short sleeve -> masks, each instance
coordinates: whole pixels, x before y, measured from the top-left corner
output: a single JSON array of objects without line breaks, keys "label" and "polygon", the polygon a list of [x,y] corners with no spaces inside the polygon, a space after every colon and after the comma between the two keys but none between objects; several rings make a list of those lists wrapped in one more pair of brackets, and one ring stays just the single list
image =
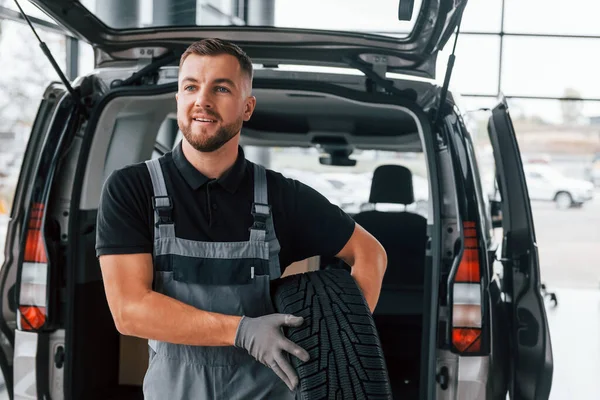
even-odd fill
[{"label": "short sleeve", "polygon": [[337,206],[333,204],[321,194],[307,185],[294,180],[294,198],[291,222],[292,236],[295,249],[294,254],[295,261],[315,256],[332,257],[339,253],[353,234],[355,224],[354,220]]},{"label": "short sleeve", "polygon": [[97,256],[112,254],[124,254],[151,253],[153,237],[150,207],[151,191],[151,183],[149,174],[143,165],[135,165],[113,172],[106,181],[103,187],[97,216],[96,249]]}]

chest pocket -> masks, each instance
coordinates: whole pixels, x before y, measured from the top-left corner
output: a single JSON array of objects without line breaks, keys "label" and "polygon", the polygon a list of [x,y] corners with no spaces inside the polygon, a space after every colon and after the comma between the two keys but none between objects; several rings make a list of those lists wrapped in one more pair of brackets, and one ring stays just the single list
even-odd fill
[{"label": "chest pocket", "polygon": [[244,285],[251,284],[257,276],[269,275],[269,266],[267,260],[247,258],[233,259],[229,258],[225,259],[211,259],[173,255],[173,279],[176,281],[195,284],[212,285]]}]

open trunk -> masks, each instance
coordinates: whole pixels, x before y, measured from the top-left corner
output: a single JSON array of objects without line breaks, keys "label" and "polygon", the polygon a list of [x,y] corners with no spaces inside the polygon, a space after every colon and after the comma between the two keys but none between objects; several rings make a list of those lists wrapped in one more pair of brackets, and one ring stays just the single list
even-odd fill
[{"label": "open trunk", "polygon": [[[141,383],[147,364],[148,353],[145,340],[122,336],[117,332],[107,305],[99,265],[95,253],[95,221],[103,182],[113,170],[157,156],[171,150],[180,139],[175,120],[174,83],[166,83],[153,87],[125,88],[114,91],[103,99],[92,115],[80,145],[68,155],[68,162],[78,166],[72,183],[75,190],[71,198],[70,229],[75,233],[69,243],[71,276],[67,297],[70,303],[70,312],[66,317],[66,351],[65,389],[74,398],[141,398]],[[314,165],[318,165],[317,147],[326,157],[331,148],[357,152],[366,151],[421,153],[425,173],[429,168],[424,135],[428,128],[427,121],[414,102],[375,93],[360,93],[349,88],[364,84],[365,77],[330,76],[331,81],[343,81],[340,86],[299,79],[297,73],[289,73],[295,80],[261,79],[261,75],[270,75],[272,71],[257,71],[254,93],[258,100],[254,116],[242,131],[242,145],[246,147],[247,156],[259,162],[268,160],[260,149],[278,149],[295,148],[302,152],[313,151],[310,156]],[[430,346],[423,344],[423,321],[430,313],[422,297],[428,298],[431,284],[422,278],[408,285],[394,284],[385,285],[379,305],[374,315],[382,340],[395,398],[416,398],[420,385],[432,385],[433,381],[420,379],[421,367],[426,368]],[[310,259],[290,265],[286,274],[339,266],[334,259]],[[426,260],[424,247],[419,267],[424,271]],[[398,225],[398,234],[411,235]],[[340,171],[347,167],[333,166],[333,170]],[[413,82],[405,85],[426,85]],[[401,339],[393,332],[402,332]]]}]

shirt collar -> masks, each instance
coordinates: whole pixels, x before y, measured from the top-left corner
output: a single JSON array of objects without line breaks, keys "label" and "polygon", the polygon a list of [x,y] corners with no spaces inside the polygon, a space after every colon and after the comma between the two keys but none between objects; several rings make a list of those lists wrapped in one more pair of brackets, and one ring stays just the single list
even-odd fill
[{"label": "shirt collar", "polygon": [[[210,179],[197,170],[187,159],[183,153],[181,142],[172,150],[172,157],[175,164],[184,179],[191,188],[195,190],[207,183]],[[231,193],[235,193],[245,175],[246,169],[246,159],[242,148],[238,145],[238,156],[232,168],[216,181],[225,189]]]}]

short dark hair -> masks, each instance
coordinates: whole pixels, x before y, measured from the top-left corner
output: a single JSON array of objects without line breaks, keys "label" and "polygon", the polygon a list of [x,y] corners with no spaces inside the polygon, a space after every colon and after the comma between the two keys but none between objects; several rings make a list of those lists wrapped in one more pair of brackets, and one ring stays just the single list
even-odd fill
[{"label": "short dark hair", "polygon": [[194,54],[202,56],[215,56],[225,54],[233,55],[238,61],[243,72],[247,74],[251,81],[253,77],[253,67],[250,59],[246,53],[238,46],[230,42],[216,38],[208,38],[192,43],[181,56],[179,67],[181,68],[185,60],[190,54]]}]

